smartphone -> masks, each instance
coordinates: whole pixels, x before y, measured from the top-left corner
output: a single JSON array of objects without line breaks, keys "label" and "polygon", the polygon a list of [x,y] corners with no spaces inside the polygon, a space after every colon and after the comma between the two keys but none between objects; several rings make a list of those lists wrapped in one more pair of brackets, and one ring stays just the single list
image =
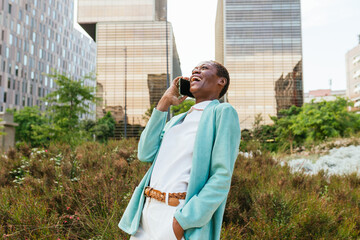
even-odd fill
[{"label": "smartphone", "polygon": [[181,78],[179,81],[179,93],[184,96],[185,96],[185,95],[189,97],[194,98],[193,94],[190,91],[190,81]]}]

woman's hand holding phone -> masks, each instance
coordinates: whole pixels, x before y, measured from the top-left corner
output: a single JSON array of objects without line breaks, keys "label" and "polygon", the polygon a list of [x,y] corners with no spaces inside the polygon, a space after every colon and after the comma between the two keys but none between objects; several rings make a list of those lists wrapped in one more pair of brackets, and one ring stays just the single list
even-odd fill
[{"label": "woman's hand holding phone", "polygon": [[178,83],[179,87],[179,92],[181,96],[187,96],[193,98],[195,98],[191,92],[190,91],[190,81],[184,78],[180,78]]},{"label": "woman's hand holding phone", "polygon": [[172,82],[169,88],[167,89],[158,103],[156,108],[157,110],[165,112],[171,105],[177,105],[183,102],[187,97],[188,96],[180,96],[179,89],[178,91],[178,86],[180,78],[182,78],[188,80],[190,80],[186,77],[176,77]]}]

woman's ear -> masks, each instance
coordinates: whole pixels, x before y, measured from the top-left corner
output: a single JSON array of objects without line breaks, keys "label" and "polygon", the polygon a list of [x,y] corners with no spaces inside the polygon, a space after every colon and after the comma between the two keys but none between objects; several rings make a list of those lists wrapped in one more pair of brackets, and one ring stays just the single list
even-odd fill
[{"label": "woman's ear", "polygon": [[225,86],[227,82],[226,78],[222,77],[221,77],[218,82],[218,84],[224,87]]}]

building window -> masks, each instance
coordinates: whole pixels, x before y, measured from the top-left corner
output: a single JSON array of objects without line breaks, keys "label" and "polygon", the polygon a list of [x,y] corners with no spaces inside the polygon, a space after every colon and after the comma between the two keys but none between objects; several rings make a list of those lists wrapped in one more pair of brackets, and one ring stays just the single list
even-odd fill
[{"label": "building window", "polygon": [[8,13],[11,14],[12,9],[12,5],[10,4],[8,4]]},{"label": "building window", "polygon": [[7,86],[9,90],[11,87],[11,78],[8,78],[8,83]]},{"label": "building window", "polygon": [[7,93],[5,91],[3,97],[3,102],[6,103],[7,99]]}]

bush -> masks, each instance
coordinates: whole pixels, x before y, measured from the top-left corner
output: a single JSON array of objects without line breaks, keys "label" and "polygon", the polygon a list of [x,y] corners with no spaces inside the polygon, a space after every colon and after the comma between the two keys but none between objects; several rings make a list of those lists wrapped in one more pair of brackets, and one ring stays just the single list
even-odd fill
[{"label": "bush", "polygon": [[[106,144],[95,142],[85,142],[75,148],[65,143],[53,143],[47,148],[30,148],[24,144],[16,151],[12,150],[0,157],[0,235],[7,239],[129,239],[128,235],[121,231],[117,226],[134,189],[140,181],[150,165],[136,160],[137,139],[129,139],[120,141],[110,141]],[[221,239],[357,239],[360,235],[360,214],[359,210],[360,194],[360,179],[358,175],[338,176],[327,177],[324,173],[311,176],[300,173],[291,173],[289,167],[279,165],[267,151],[258,151],[259,142],[250,142],[245,150],[252,154],[248,156],[240,155],[235,165],[231,188],[227,201]]]}]

